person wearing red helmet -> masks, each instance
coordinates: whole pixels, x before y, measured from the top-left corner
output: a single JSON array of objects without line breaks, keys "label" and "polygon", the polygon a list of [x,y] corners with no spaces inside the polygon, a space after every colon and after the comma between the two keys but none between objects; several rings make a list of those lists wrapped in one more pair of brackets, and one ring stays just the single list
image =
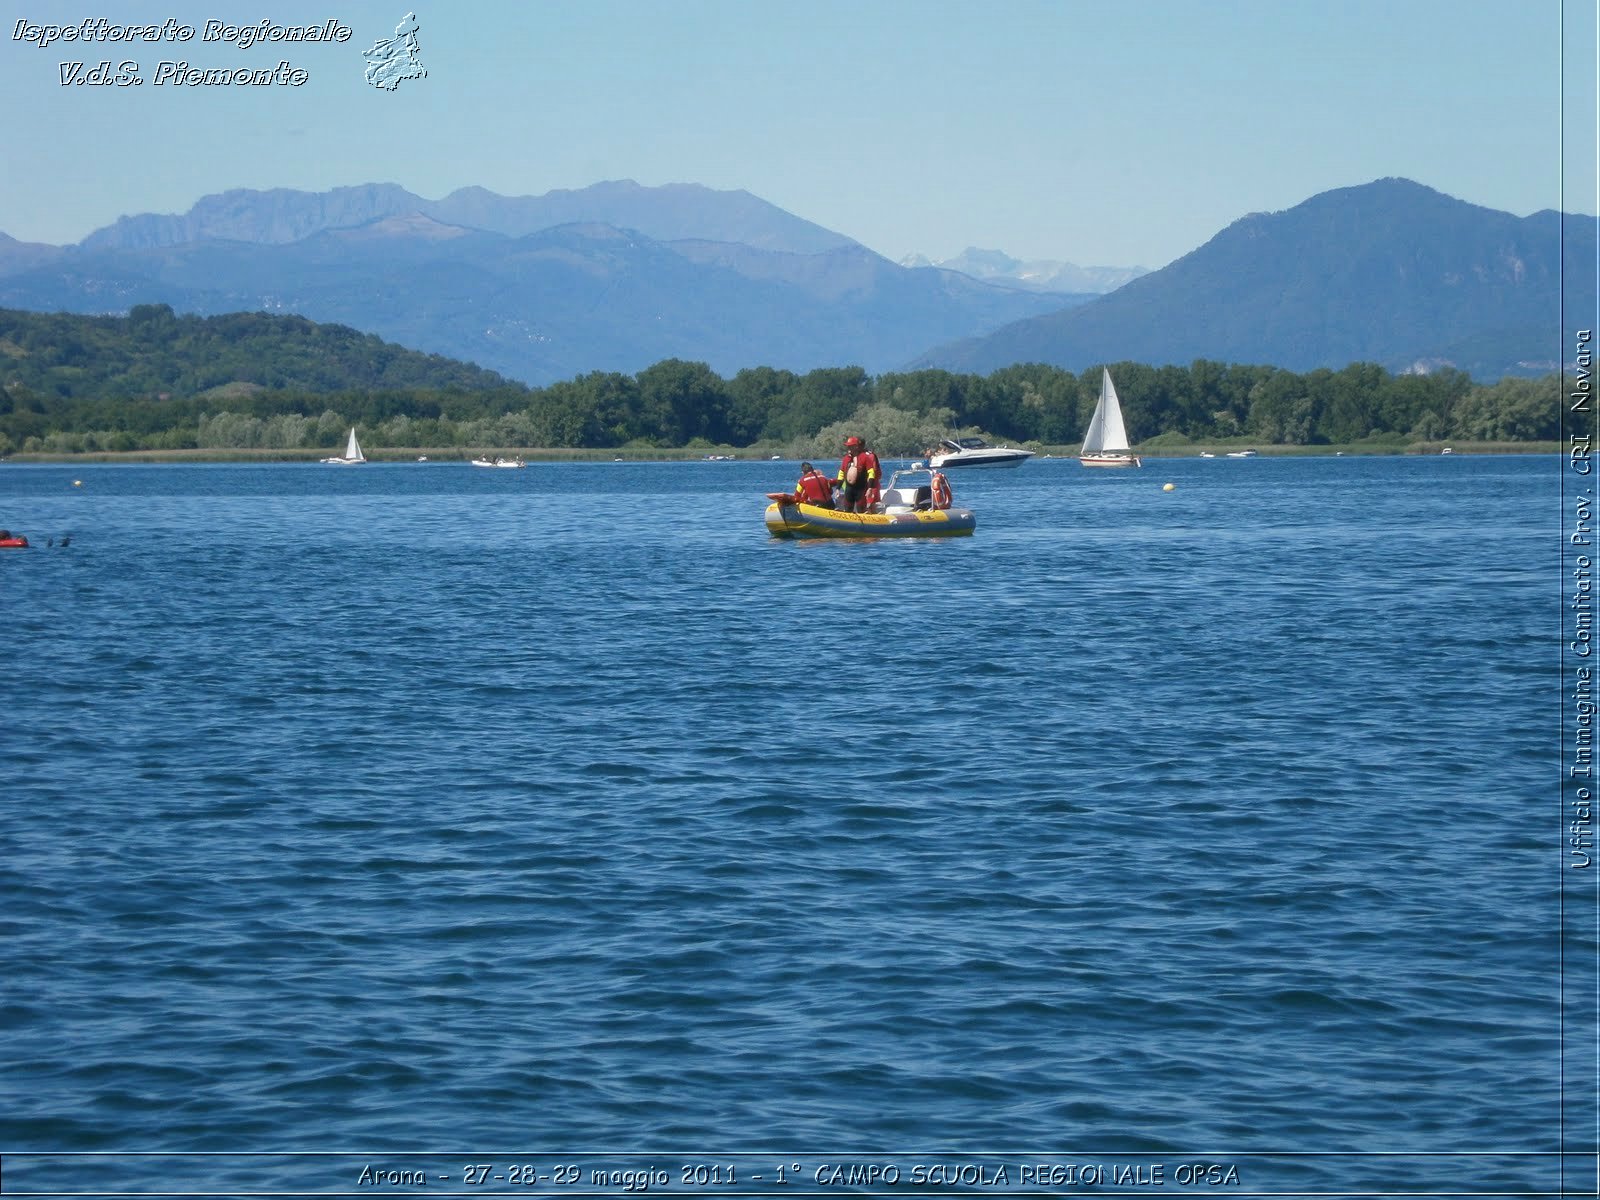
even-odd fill
[{"label": "person wearing red helmet", "polygon": [[867,512],[878,501],[881,471],[878,458],[866,445],[862,438],[852,435],[845,439],[845,450],[835,484],[842,491],[838,508],[852,512]]}]

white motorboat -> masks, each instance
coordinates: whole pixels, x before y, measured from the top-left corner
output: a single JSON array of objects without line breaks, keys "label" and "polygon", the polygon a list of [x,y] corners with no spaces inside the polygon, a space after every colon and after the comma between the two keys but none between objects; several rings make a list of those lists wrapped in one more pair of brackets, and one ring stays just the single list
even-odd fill
[{"label": "white motorboat", "polygon": [[1034,455],[1033,451],[1017,448],[991,446],[980,437],[965,437],[958,439],[941,439],[942,450],[932,455],[929,460],[930,467],[935,470],[972,467],[1017,467]]},{"label": "white motorboat", "polygon": [[476,467],[506,469],[520,469],[526,466],[525,462],[520,458],[509,459],[501,457],[491,458],[485,457],[470,460],[470,465]]},{"label": "white motorboat", "polygon": [[325,464],[338,465],[358,465],[363,464],[367,461],[357,439],[355,428],[351,427],[344,455],[324,458],[320,461]]}]

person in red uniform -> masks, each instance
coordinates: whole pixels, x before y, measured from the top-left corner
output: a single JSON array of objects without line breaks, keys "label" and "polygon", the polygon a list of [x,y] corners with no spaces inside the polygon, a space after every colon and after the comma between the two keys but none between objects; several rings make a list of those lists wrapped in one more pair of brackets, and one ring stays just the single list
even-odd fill
[{"label": "person in red uniform", "polygon": [[795,489],[795,499],[799,502],[830,509],[834,507],[832,497],[833,485],[831,481],[814,467],[810,462],[802,462],[801,467],[801,475]]},{"label": "person in red uniform", "polygon": [[868,449],[860,436],[846,437],[844,454],[835,485],[842,490],[840,509],[853,512],[866,512],[878,501],[881,470],[877,455]]}]

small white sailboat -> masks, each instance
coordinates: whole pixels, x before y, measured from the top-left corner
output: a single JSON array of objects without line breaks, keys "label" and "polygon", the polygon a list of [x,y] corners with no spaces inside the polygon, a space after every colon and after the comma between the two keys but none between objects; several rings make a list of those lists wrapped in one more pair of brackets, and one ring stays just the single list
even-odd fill
[{"label": "small white sailboat", "polygon": [[363,464],[367,461],[362,451],[356,435],[355,427],[351,427],[344,455],[324,458],[320,461],[325,464],[342,465],[356,465]]},{"label": "small white sailboat", "polygon": [[1095,467],[1142,467],[1141,458],[1131,453],[1117,394],[1108,370],[1103,369],[1102,389],[1097,405],[1089,425],[1079,458],[1081,465]]}]

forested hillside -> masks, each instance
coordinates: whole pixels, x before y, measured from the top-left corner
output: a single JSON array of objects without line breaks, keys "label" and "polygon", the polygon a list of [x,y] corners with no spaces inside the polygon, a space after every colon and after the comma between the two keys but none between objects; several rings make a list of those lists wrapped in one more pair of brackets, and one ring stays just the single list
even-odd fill
[{"label": "forested hillside", "polygon": [[191,396],[221,385],[243,381],[274,389],[329,391],[353,388],[506,388],[504,377],[461,361],[413,351],[342,325],[317,323],[300,317],[243,312],[211,317],[177,316],[167,304],[134,306],[126,317],[99,317],[0,309],[0,362],[7,388],[22,386],[38,394],[109,399],[140,398],[162,393]]},{"label": "forested hillside", "polygon": [[[984,376],[933,369],[872,375],[851,365],[799,373],[766,367],[746,369],[726,380],[703,363],[667,359],[635,374],[596,372],[536,389],[518,385],[470,365],[408,351],[345,328],[256,313],[207,318],[176,316],[164,306],[142,306],[123,319],[0,311],[0,453],[154,449],[317,449],[337,446],[352,423],[368,448],[499,446],[573,448],[730,446],[806,452],[819,436],[849,422],[887,453],[918,454],[944,430],[977,430],[1006,440],[1065,447],[1080,441],[1100,387],[1099,364],[1079,373],[1040,364],[1015,365]],[[1484,387],[1457,370],[1398,376],[1367,362],[1307,372],[1198,360],[1186,367],[1110,362],[1132,441],[1160,445],[1245,438],[1267,445],[1314,445],[1379,439],[1550,440],[1560,437],[1560,378],[1508,379]]]}]

